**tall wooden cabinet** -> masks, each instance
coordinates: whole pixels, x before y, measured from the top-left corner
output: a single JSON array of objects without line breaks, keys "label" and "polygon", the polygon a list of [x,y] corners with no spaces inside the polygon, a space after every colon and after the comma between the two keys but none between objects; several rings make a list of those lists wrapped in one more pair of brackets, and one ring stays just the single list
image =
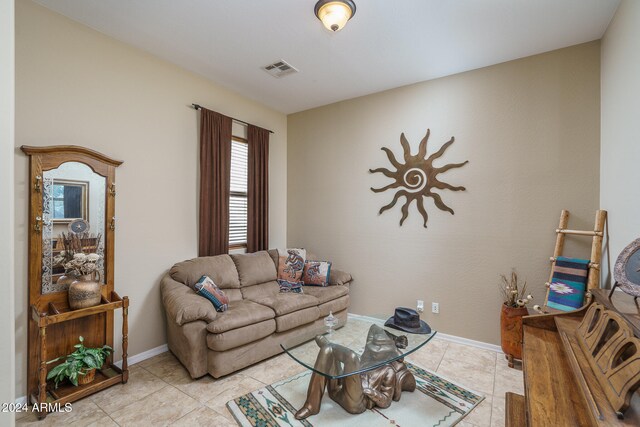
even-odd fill
[{"label": "tall wooden cabinet", "polygon": [[[21,146],[22,151],[30,157],[29,204],[29,276],[28,375],[28,399],[40,409],[38,416],[43,419],[50,408],[72,402],[118,383],[126,383],[128,377],[127,358],[128,336],[128,298],[119,296],[114,287],[114,233],[116,225],[115,204],[115,169],[122,163],[90,149],[76,146],[55,146],[41,147]],[[82,231],[91,237],[92,251],[102,256],[98,264],[102,298],[99,305],[71,311],[68,301],[68,283],[60,279],[64,271],[56,260],[61,251],[60,234],[72,232],[74,226],[87,229]],[[46,381],[47,370],[56,365],[45,362],[72,353],[80,335],[87,347],[114,346],[114,317],[116,313],[122,316],[122,361],[121,368],[114,364],[114,354],[110,355],[91,383],[75,387],[70,384],[60,384],[57,389]],[[65,186],[76,186],[84,190],[67,191]]]}]

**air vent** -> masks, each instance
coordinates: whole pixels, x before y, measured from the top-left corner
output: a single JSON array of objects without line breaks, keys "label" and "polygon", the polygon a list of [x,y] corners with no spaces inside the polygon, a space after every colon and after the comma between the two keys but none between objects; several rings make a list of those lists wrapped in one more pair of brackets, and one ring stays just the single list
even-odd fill
[{"label": "air vent", "polygon": [[296,73],[299,71],[290,64],[283,60],[280,60],[272,64],[262,67],[267,73],[276,78],[280,78],[290,74]]}]

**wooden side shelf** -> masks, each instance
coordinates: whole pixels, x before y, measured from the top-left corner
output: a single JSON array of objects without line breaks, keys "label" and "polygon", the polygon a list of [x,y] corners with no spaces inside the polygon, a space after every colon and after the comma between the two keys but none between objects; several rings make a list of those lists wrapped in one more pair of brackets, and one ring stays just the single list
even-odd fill
[{"label": "wooden side shelf", "polygon": [[[52,382],[47,383],[46,394],[46,403],[49,405],[64,405],[78,400],[82,398],[107,388],[113,385],[121,382],[126,383],[124,377],[126,373],[113,364],[106,365],[103,369],[96,371],[95,378],[91,383],[84,385],[74,386],[68,383],[62,384],[56,389]],[[38,397],[33,394],[30,396],[32,404],[38,403]]]},{"label": "wooden side shelf", "polygon": [[48,303],[47,311],[41,312],[32,304],[31,309],[32,319],[41,327],[93,315],[104,312],[111,311],[123,307],[123,299],[113,290],[109,299],[102,297],[101,305],[75,310],[71,310],[67,307],[58,307],[52,302]]},{"label": "wooden side shelf", "polygon": [[[62,405],[73,402],[118,383],[126,383],[128,379],[127,353],[128,349],[128,312],[129,300],[127,296],[121,298],[116,292],[112,291],[108,300],[103,296],[101,304],[96,306],[83,309],[71,310],[67,307],[58,308],[54,303],[50,302],[47,307],[47,311],[41,312],[32,304],[32,320],[40,331],[40,337],[38,349],[39,356],[38,383],[37,391],[30,393],[31,404],[37,405],[38,411],[38,418],[43,419],[47,414],[47,407],[42,408],[44,404]],[[70,321],[102,313],[112,312],[117,308],[122,308],[123,323],[122,328],[122,369],[111,363],[111,356],[102,369],[96,371],[95,378],[90,384],[75,386],[67,382],[61,385],[56,389],[53,382],[47,382],[46,378],[48,370],[47,365],[47,350],[46,333],[47,327],[51,327],[66,321]]]},{"label": "wooden side shelf", "polygon": [[94,381],[85,385],[74,386],[70,384],[59,386],[57,390],[53,387],[48,389],[48,393],[56,400],[68,400],[75,395],[81,394],[83,395],[92,393],[107,387],[110,385],[121,381],[122,371],[114,365],[109,365],[109,366],[96,372]]}]

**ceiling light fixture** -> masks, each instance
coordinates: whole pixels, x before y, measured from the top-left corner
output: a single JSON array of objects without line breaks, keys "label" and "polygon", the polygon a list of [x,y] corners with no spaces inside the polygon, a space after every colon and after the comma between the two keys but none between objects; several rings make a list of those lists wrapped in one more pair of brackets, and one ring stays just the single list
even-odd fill
[{"label": "ceiling light fixture", "polygon": [[355,1],[350,0],[321,0],[316,3],[314,10],[315,15],[323,24],[327,29],[336,32],[342,29],[351,18],[355,15],[356,9]]}]

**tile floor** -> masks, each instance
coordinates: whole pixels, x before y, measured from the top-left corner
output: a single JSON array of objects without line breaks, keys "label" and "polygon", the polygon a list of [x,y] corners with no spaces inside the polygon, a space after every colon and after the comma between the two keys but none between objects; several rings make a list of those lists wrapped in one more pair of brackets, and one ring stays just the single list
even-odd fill
[{"label": "tile floor", "polygon": [[[193,381],[172,353],[168,352],[131,366],[129,382],[125,385],[117,385],[73,404],[73,412],[49,414],[44,421],[38,422],[35,415],[27,413],[17,414],[16,425],[21,426],[60,426],[64,425],[83,426],[237,426],[225,405],[228,400],[305,370],[286,355],[282,354],[226,377],[217,380],[208,376]],[[486,399],[462,421],[458,426],[504,426],[505,391],[511,391],[523,394],[523,378],[521,370],[508,368],[503,354],[437,339],[436,338],[408,358],[421,366],[486,395]]]}]

